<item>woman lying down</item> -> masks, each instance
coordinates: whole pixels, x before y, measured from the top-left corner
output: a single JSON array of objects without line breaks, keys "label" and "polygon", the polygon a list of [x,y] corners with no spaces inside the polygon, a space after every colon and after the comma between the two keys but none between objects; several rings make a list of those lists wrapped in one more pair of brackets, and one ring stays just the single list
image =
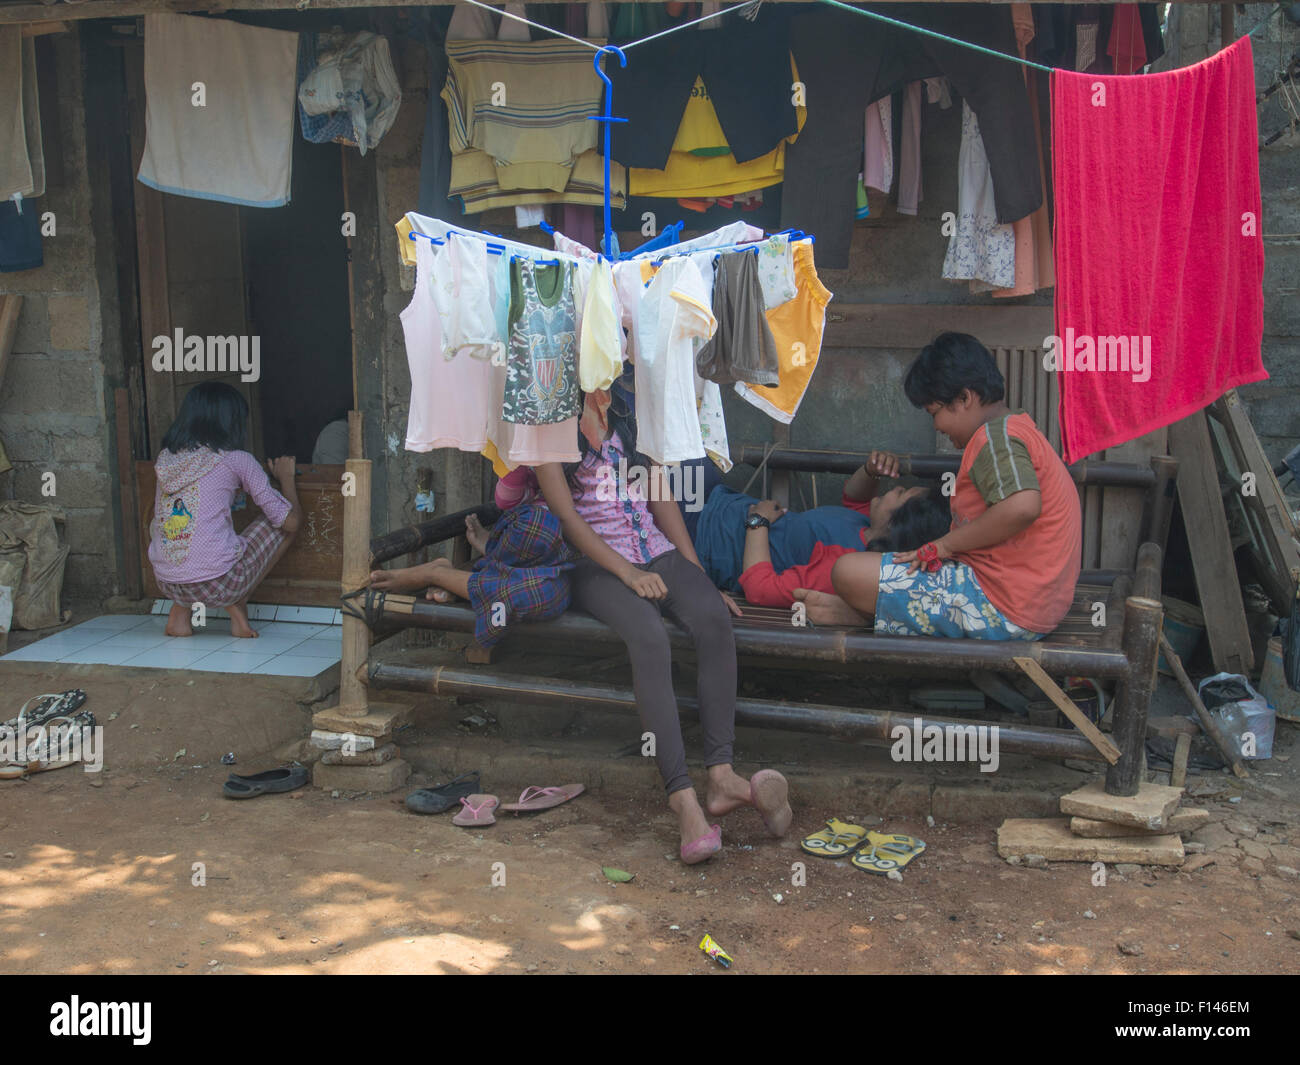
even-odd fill
[{"label": "woman lying down", "polygon": [[[841,504],[797,512],[729,489],[709,472],[708,499],[703,509],[682,515],[701,564],[713,583],[724,592],[742,592],[749,603],[761,606],[791,607],[800,589],[832,593],[831,572],[838,557],[857,551],[911,551],[944,534],[950,525],[949,507],[938,487],[896,487],[880,492],[880,479],[898,477],[898,458],[887,452],[872,452],[868,462],[845,483]],[[371,586],[389,592],[414,593],[426,590],[426,598],[442,603],[464,598],[476,606],[476,637],[486,647],[499,641],[508,619],[548,620],[561,614],[570,602],[568,575],[576,559],[540,496],[531,469],[519,468],[499,481],[494,498],[504,515],[489,532],[471,515],[467,520],[467,538],[478,556],[470,570],[457,569],[446,559],[371,574]],[[491,606],[505,604],[494,620]]]}]

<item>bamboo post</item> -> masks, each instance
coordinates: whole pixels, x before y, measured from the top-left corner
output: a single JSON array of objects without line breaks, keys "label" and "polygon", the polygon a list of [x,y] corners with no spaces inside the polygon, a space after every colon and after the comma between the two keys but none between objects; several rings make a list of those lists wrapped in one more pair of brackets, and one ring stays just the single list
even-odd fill
[{"label": "bamboo post", "polygon": [[[359,458],[349,458],[346,463],[344,510],[342,592],[347,593],[365,585],[368,580],[370,561],[370,523],[371,461]],[[366,716],[368,709],[367,691],[357,673],[367,665],[371,636],[370,629],[364,621],[345,612],[342,618],[342,643],[339,712],[348,717]]]},{"label": "bamboo post", "polygon": [[1163,615],[1162,604],[1157,600],[1139,596],[1132,596],[1126,600],[1123,644],[1129,671],[1117,687],[1113,722],[1113,735],[1122,753],[1119,761],[1108,768],[1104,791],[1111,796],[1135,796],[1144,782],[1146,728],[1148,708],[1156,680],[1156,667]]}]

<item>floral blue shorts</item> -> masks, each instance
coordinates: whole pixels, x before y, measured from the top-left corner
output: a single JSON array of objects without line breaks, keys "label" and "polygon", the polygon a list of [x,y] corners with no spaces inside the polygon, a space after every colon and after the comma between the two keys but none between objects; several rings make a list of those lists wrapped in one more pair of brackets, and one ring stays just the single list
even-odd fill
[{"label": "floral blue shorts", "polygon": [[1036,641],[1044,635],[1024,629],[1007,619],[983,592],[971,567],[965,563],[947,559],[937,571],[908,573],[908,565],[893,563],[893,553],[884,553],[882,559],[874,626],[875,632],[883,634],[919,635],[984,639]]}]

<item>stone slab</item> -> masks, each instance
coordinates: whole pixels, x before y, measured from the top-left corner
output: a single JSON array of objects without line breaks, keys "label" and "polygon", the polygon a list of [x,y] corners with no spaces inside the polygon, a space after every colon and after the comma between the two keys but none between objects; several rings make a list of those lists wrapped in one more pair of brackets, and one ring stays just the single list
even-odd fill
[{"label": "stone slab", "polygon": [[323,764],[343,766],[354,765],[380,765],[394,759],[398,753],[398,747],[392,743],[387,743],[372,750],[359,751],[353,755],[346,755],[340,750],[327,750],[320,759]]},{"label": "stone slab", "polygon": [[1061,797],[1060,809],[1063,814],[1135,827],[1144,830],[1166,830],[1169,818],[1177,807],[1184,789],[1142,782],[1135,796],[1116,796],[1105,793],[1103,781],[1097,780]]},{"label": "stone slab", "polygon": [[[1149,830],[1143,831],[1127,826],[1079,817],[1071,817],[1070,830],[1076,835],[1089,838],[1110,838],[1156,834]],[[1209,810],[1202,808],[1184,808],[1177,810],[1172,814],[1164,831],[1165,833],[1181,834],[1195,831],[1209,822]]]},{"label": "stone slab", "polygon": [[374,750],[376,746],[376,739],[369,736],[313,729],[310,737],[312,746],[325,751],[339,751],[350,744],[350,749],[360,752]]},{"label": "stone slab", "polygon": [[327,765],[322,762],[313,767],[313,784],[321,789],[357,792],[390,792],[404,787],[410,775],[410,765],[403,759],[397,758],[378,765]]},{"label": "stone slab", "polygon": [[319,711],[313,715],[313,728],[325,731],[375,737],[385,736],[407,720],[411,708],[407,704],[371,702],[366,715],[355,717],[345,716],[337,707]]},{"label": "stone slab", "polygon": [[1069,818],[1009,819],[999,827],[997,845],[999,855],[1005,858],[1041,855],[1051,861],[1097,862],[1171,866],[1181,865],[1185,857],[1181,839],[1176,835],[1156,835],[1139,837],[1089,838],[1076,836],[1070,831]]}]

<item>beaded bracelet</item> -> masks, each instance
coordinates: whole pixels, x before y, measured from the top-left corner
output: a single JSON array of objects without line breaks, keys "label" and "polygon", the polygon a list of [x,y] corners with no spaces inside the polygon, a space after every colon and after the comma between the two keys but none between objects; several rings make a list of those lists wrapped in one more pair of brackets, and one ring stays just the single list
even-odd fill
[{"label": "beaded bracelet", "polygon": [[942,563],[939,558],[937,545],[933,542],[928,542],[918,549],[916,553],[917,560],[921,563],[922,568],[928,572],[933,572],[939,569]]}]

